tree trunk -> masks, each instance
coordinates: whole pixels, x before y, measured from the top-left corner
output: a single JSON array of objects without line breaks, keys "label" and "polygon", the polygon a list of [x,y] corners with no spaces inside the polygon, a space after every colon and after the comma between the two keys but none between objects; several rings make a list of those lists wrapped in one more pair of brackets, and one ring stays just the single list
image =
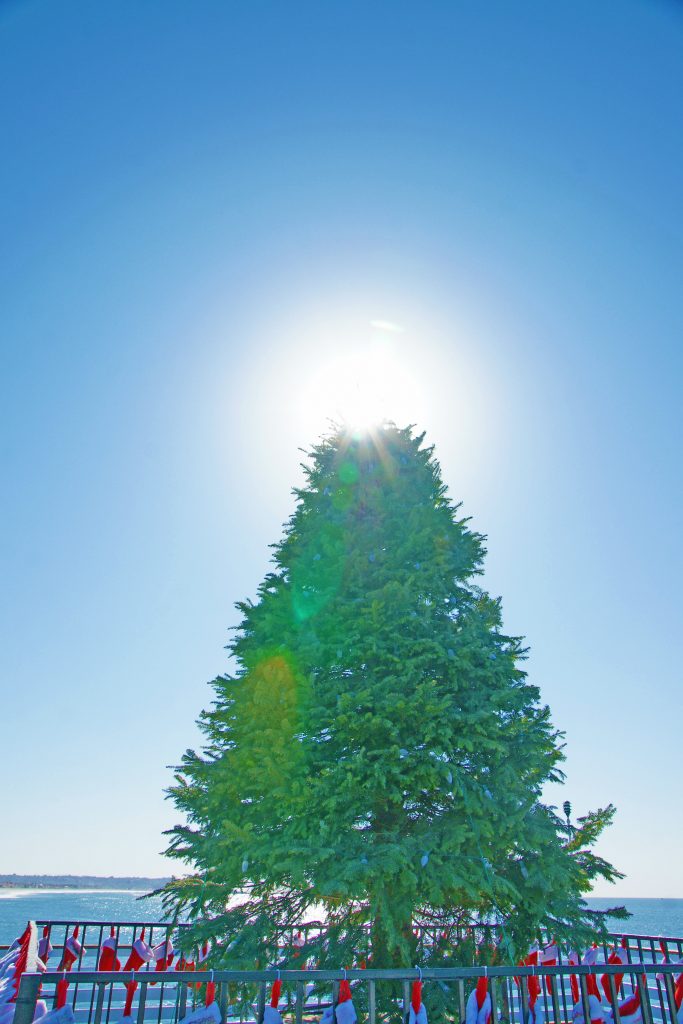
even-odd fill
[{"label": "tree trunk", "polygon": [[394,967],[405,967],[414,964],[417,945],[417,941],[412,929],[412,916],[410,912],[404,913],[401,919],[397,913],[390,925],[383,918],[379,911],[373,922],[371,932],[371,947],[372,967],[384,969]]}]

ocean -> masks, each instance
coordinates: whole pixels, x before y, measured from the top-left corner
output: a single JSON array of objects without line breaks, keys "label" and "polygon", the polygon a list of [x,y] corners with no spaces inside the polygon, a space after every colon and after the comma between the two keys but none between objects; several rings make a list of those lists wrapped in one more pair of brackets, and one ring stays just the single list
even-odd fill
[{"label": "ocean", "polygon": [[9,943],[23,930],[28,920],[103,921],[107,923],[115,923],[121,921],[153,922],[162,920],[161,903],[159,899],[141,899],[143,891],[97,890],[49,890],[0,888],[0,945]]},{"label": "ocean", "polygon": [[[123,921],[161,921],[161,905],[158,899],[139,899],[142,893],[133,891],[77,890],[25,890],[0,888],[0,944],[10,943],[24,928],[28,919],[39,919],[81,921],[94,920],[112,923]],[[592,898],[587,902],[596,909],[604,909],[617,904],[626,906],[633,916],[626,922],[615,922],[615,930],[638,934],[683,937],[683,899],[636,899]]]}]

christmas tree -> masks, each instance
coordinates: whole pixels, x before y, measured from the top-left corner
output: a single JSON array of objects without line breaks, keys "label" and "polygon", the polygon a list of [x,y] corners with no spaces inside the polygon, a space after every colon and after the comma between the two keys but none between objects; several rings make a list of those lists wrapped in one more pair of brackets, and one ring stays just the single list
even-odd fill
[{"label": "christmas tree", "polygon": [[596,925],[582,898],[596,877],[621,877],[590,848],[613,814],[613,807],[586,815],[571,832],[541,796],[546,782],[562,780],[560,736],[521,666],[526,652],[521,639],[503,633],[500,601],[477,586],[485,554],[484,541],[449,499],[432,449],[410,430],[386,425],[359,438],[339,428],[312,450],[296,505],[255,601],[237,604],[243,618],[229,647],[238,669],[215,680],[216,702],[199,719],[206,741],[203,751],[185,753],[170,794],[187,821],[171,830],[168,854],[192,865],[194,874],[174,880],[163,892],[167,911],[191,917],[190,941],[218,940],[212,962],[243,966],[271,964],[283,955],[279,937],[312,917],[324,923],[323,935],[308,949],[318,963],[337,967],[372,956],[372,966],[458,959],[450,941],[454,927],[475,919],[502,923],[505,961],[521,956],[542,927],[560,940],[585,941]]}]

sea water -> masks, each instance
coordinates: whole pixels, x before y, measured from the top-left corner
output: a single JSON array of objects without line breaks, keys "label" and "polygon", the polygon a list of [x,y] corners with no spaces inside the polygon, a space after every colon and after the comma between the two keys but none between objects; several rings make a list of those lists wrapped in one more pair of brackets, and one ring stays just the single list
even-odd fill
[{"label": "sea water", "polygon": [[[19,935],[29,920],[100,921],[111,923],[126,921],[153,922],[162,920],[161,902],[158,898],[142,899],[143,893],[134,891],[80,890],[52,890],[0,888],[0,944],[8,944]],[[613,930],[646,935],[683,937],[683,899],[637,899],[593,898],[587,901],[593,909],[605,909],[615,905],[624,905],[633,916],[625,922],[613,921]]]},{"label": "sea water", "polygon": [[0,945],[9,943],[21,933],[29,920],[94,921],[113,923],[124,921],[154,922],[163,920],[160,898],[144,898],[144,892],[129,890],[61,890],[0,888]]}]

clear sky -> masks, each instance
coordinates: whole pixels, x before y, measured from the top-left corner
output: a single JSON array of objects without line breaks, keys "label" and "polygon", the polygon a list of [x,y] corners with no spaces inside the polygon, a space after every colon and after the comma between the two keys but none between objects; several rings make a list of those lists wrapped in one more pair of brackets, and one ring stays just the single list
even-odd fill
[{"label": "clear sky", "polygon": [[[529,638],[529,671],[566,735],[568,784],[555,798],[570,798],[577,813],[614,801],[620,813],[600,850],[628,874],[615,895],[683,897],[679,868],[683,826],[678,807],[681,751],[681,509],[683,6],[656,0],[449,2],[77,2],[4,2],[0,8],[0,308],[2,451],[2,828],[0,871],[163,873],[161,830],[177,818],[162,793],[184,748],[197,743],[196,716],[212,697],[206,681],[224,669],[234,601],[254,593],[293,501],[302,449],[314,442],[336,402],[344,365],[383,349],[386,414],[422,426],[437,449],[452,494],[489,538],[486,586],[502,597],[506,629]],[[400,332],[370,326],[377,320],[398,324]]]}]

